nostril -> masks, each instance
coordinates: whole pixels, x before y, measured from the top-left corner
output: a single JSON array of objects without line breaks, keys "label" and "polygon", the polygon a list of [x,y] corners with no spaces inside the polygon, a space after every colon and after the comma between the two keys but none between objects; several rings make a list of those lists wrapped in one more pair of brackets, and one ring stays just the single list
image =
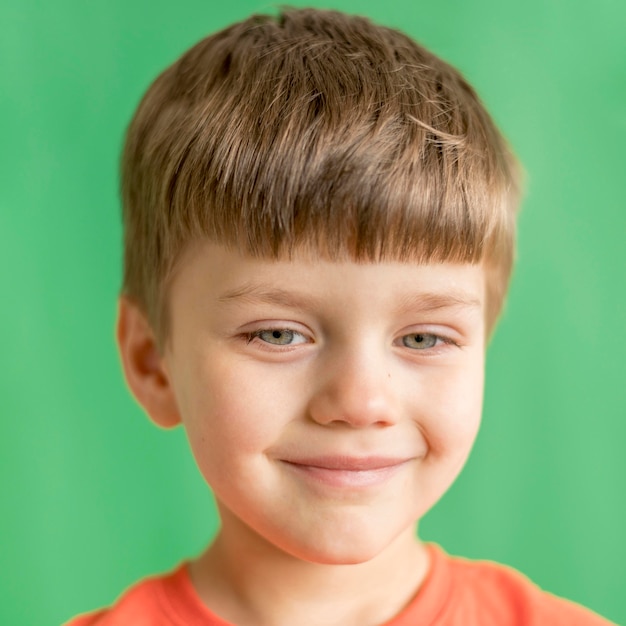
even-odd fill
[{"label": "nostril", "polygon": [[343,393],[336,390],[332,392],[327,392],[317,395],[310,404],[309,411],[311,419],[323,425],[341,424],[353,427],[384,427],[397,422],[397,408],[389,399],[379,392],[368,391],[357,393]]},{"label": "nostril", "polygon": [[359,428],[372,426],[383,427],[395,423],[401,410],[401,390],[396,388],[393,381],[393,370],[386,356],[387,352],[381,351],[377,343],[373,348],[370,342],[365,344],[348,346],[343,350],[336,350],[328,354],[323,366],[310,381],[315,385],[311,390],[308,409],[311,419],[321,424],[343,424]]}]

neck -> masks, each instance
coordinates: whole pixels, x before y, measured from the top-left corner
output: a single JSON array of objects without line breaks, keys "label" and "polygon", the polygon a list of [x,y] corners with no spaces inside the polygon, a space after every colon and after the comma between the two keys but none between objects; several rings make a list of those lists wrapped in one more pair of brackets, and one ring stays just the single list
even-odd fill
[{"label": "neck", "polygon": [[253,532],[238,519],[223,519],[224,524],[212,545],[191,566],[192,581],[202,601],[218,616],[238,626],[284,626],[289,625],[310,626],[322,624],[326,626],[376,626],[392,619],[410,602],[423,582],[428,570],[428,554],[411,527],[399,536],[381,553],[367,562],[347,565],[328,565],[304,561],[280,550]]}]

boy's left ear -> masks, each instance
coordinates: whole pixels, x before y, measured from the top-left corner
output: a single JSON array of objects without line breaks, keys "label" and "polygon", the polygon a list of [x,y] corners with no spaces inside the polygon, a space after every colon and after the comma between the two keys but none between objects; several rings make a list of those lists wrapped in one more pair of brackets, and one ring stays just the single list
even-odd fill
[{"label": "boy's left ear", "polygon": [[146,412],[153,422],[162,427],[167,428],[177,425],[181,421],[173,388],[153,331],[146,317],[137,305],[122,295],[119,301],[116,334],[117,342],[126,381],[134,397]]}]

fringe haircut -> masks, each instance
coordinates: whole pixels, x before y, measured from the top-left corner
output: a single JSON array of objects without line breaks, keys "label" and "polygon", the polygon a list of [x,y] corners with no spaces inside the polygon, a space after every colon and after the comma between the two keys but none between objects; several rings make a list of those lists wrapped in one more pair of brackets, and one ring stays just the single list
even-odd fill
[{"label": "fringe haircut", "polygon": [[373,24],[366,18],[313,9],[286,9],[279,16],[255,15],[202,40],[156,78],[142,100],[128,129],[121,162],[124,239],[123,294],[141,307],[159,338],[167,334],[167,287],[180,255],[190,242],[205,238],[259,257],[286,258],[303,247],[331,259],[352,259],[359,262],[399,261],[484,263],[488,271],[487,324],[491,329],[502,306],[512,268],[520,177],[518,164],[476,94],[459,72],[400,32]]}]

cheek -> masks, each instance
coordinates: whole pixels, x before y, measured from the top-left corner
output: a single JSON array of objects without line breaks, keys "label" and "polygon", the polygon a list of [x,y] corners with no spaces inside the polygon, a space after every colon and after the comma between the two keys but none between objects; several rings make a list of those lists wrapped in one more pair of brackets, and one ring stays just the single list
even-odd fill
[{"label": "cheek", "polygon": [[183,410],[183,421],[198,461],[203,465],[231,466],[251,455],[258,454],[275,442],[285,424],[298,411],[285,393],[284,381],[278,377],[260,377],[252,363],[236,363],[207,359],[204,364],[196,369],[197,375],[190,381]]},{"label": "cheek", "polygon": [[443,371],[432,381],[431,410],[428,414],[423,425],[431,454],[465,459],[471,448],[477,434],[481,418],[484,380],[481,361],[471,368],[461,368]]}]

